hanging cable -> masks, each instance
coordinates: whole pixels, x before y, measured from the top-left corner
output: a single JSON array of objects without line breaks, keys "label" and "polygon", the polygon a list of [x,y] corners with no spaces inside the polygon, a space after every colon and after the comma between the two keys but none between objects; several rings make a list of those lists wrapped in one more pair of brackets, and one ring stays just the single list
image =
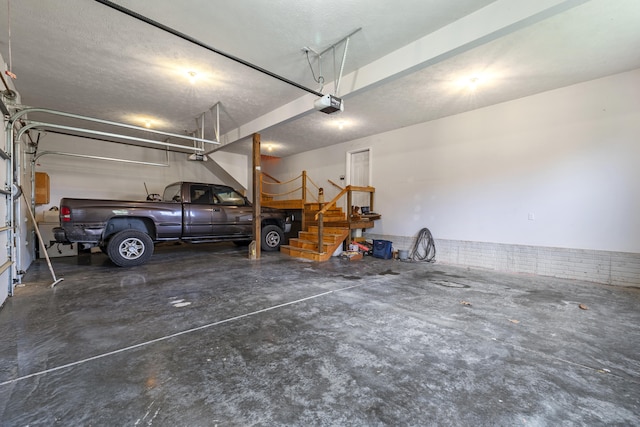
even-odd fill
[{"label": "hanging cable", "polygon": [[435,244],[432,234],[428,228],[422,228],[418,234],[415,244],[410,253],[409,258],[414,261],[418,261],[435,262],[436,251]]},{"label": "hanging cable", "polygon": [[[320,74],[317,79],[314,71],[309,56],[309,50],[305,50],[307,60],[311,70],[313,79],[316,83],[320,84],[320,87],[319,92],[321,92],[323,88],[324,84],[324,77]],[[320,57],[318,60],[320,61]]]},{"label": "hanging cable", "polygon": [[11,29],[11,0],[7,0],[7,12],[8,26],[7,24],[8,32],[8,44],[9,68],[9,72],[12,73],[12,50]]}]

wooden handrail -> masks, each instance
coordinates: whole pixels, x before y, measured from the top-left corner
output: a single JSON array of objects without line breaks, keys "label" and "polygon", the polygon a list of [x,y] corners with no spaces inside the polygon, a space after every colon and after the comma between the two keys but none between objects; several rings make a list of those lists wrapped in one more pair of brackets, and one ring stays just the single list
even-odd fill
[{"label": "wooden handrail", "polygon": [[336,196],[329,202],[325,204],[323,208],[315,215],[315,219],[318,220],[318,216],[321,214],[325,214],[331,207],[335,206],[335,205],[340,198],[345,194],[350,191],[350,186],[348,186],[345,188]]},{"label": "wooden handrail", "polygon": [[276,183],[280,183],[282,182],[267,173],[263,171],[261,175],[264,176],[265,176],[272,180]]},{"label": "wooden handrail", "polygon": [[365,187],[353,186],[349,185],[348,187],[352,190],[350,191],[368,192],[371,193],[375,192],[375,188],[370,186]]},{"label": "wooden handrail", "polygon": [[[355,186],[348,185],[333,198],[330,202],[326,203],[322,209],[314,216],[317,221],[320,214],[325,214],[331,207],[335,206],[337,202],[340,198],[346,194],[350,194],[348,198],[350,201],[351,197],[350,196],[352,192],[356,191],[363,192],[367,192],[372,194],[375,192],[375,188],[370,186],[365,187]],[[351,206],[347,206],[347,215],[349,219],[351,212]]]},{"label": "wooden handrail", "polygon": [[[370,193],[370,205],[373,209],[373,196],[375,192],[375,188],[370,186],[363,187],[361,186],[354,186],[348,185],[343,189],[315,215],[315,220],[318,221],[318,252],[322,254],[323,248],[323,231],[324,214],[331,208],[336,205],[337,201],[346,194],[347,196],[347,219],[349,234],[349,239],[351,239],[352,211],[351,203],[352,205],[352,194],[354,191],[361,192],[366,192]],[[338,186],[330,180],[327,181],[336,186]]]},{"label": "wooden handrail", "polygon": [[328,179],[327,181],[335,187],[341,190],[343,189],[343,187],[333,182],[332,180]]},{"label": "wooden handrail", "polygon": [[[286,195],[300,190],[301,195],[300,199],[305,204],[309,199],[319,201],[318,197],[313,192],[309,191],[311,185],[319,189],[319,187],[311,180],[306,171],[303,170],[299,176],[288,181],[283,182],[265,172],[260,173],[260,181],[265,184],[282,185],[289,184],[300,179],[301,184],[299,187],[291,191],[280,193],[266,193],[261,190],[261,194],[263,197],[276,197]],[[265,181],[263,177],[268,177],[271,181]]]}]

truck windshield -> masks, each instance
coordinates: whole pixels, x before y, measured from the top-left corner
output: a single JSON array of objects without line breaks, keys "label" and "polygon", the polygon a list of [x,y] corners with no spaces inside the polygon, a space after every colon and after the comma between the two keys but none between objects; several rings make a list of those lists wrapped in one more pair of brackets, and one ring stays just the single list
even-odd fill
[{"label": "truck windshield", "polygon": [[181,202],[181,184],[177,183],[166,187],[163,196],[163,201],[168,202]]}]

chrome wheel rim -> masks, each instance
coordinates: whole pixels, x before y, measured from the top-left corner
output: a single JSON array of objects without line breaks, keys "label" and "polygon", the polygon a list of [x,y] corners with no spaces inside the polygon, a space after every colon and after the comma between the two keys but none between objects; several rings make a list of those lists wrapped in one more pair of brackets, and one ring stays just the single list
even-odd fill
[{"label": "chrome wheel rim", "polygon": [[119,246],[119,254],[124,258],[129,260],[133,260],[141,257],[144,253],[145,249],[145,245],[140,239],[136,238],[126,238]]},{"label": "chrome wheel rim", "polygon": [[277,247],[280,243],[280,234],[276,231],[271,231],[266,234],[265,238],[265,242],[268,247],[273,247],[271,248]]}]

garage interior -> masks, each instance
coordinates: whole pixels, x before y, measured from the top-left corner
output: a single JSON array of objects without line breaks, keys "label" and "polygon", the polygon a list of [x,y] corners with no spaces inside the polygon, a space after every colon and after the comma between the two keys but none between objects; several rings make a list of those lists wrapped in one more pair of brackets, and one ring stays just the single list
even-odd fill
[{"label": "garage interior", "polygon": [[[640,3],[634,0],[497,0],[366,2],[202,2],[72,0],[64,3],[2,0],[0,4],[3,126],[0,160],[6,178],[0,239],[8,251],[0,255],[0,425],[640,425],[640,143]],[[158,243],[148,264],[117,268],[103,252],[51,243],[61,197],[144,201],[177,180],[231,185],[255,202],[295,211],[296,227],[279,252],[262,252],[258,259],[232,243]],[[338,253],[352,242],[390,242],[399,260],[367,256],[352,260]],[[332,231],[343,221],[347,230],[334,247],[308,249],[303,236]],[[412,256],[425,227],[434,235],[434,262],[419,261]],[[327,94],[342,101],[337,111],[322,112]]]}]

